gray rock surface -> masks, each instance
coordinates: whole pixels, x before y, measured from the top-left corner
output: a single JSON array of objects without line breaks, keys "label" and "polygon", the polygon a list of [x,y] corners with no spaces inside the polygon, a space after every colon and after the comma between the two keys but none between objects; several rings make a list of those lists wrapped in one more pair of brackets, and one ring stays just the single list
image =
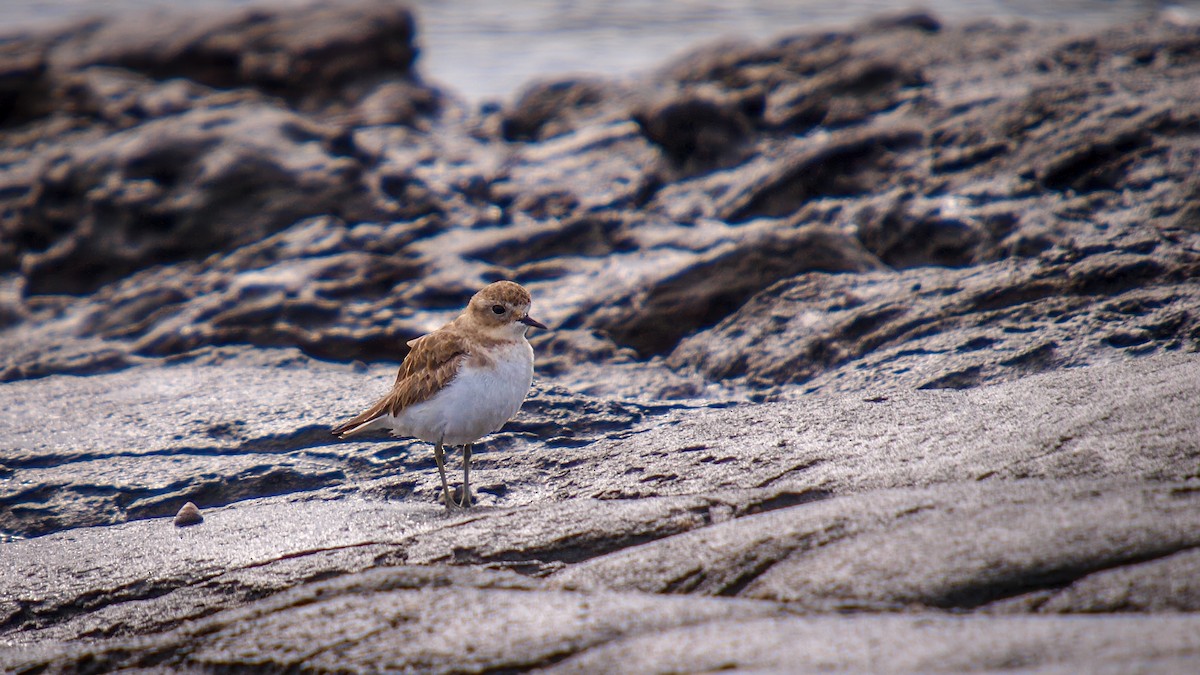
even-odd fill
[{"label": "gray rock surface", "polygon": [[[449,518],[435,500],[436,473],[426,447],[397,441],[317,444],[307,423],[319,388],[351,410],[364,378],[385,385],[387,372],[375,377],[299,358],[289,364],[255,364],[247,357],[209,364],[146,366],[85,379],[91,390],[38,431],[31,411],[20,411],[29,429],[5,453],[13,456],[39,432],[46,443],[6,467],[12,485],[43,481],[39,461],[70,477],[107,459],[109,484],[92,488],[115,504],[129,503],[128,469],[115,449],[139,445],[156,468],[161,516],[90,529],[69,493],[44,502],[66,531],[3,544],[8,567],[0,581],[1,629],[11,650],[5,668],[43,663],[69,669],[84,655],[107,668],[153,665],[192,667],[238,662],[229,650],[254,635],[262,665],[277,669],[327,653],[372,670],[384,663],[457,669],[547,666],[593,668],[592,646],[661,635],[663,645],[703,638],[702,625],[730,632],[730,614],[771,618],[773,640],[819,640],[852,624],[856,635],[927,630],[930,636],[891,669],[918,672],[957,639],[974,645],[956,658],[996,668],[995,659],[1062,668],[1136,662],[1168,668],[1200,649],[1192,615],[1151,622],[1048,619],[1063,614],[1196,612],[1200,589],[1194,582],[1200,515],[1194,473],[1199,437],[1190,406],[1200,392],[1199,361],[1186,356],[1161,356],[1045,374],[967,391],[899,390],[880,402],[852,395],[817,395],[796,401],[685,410],[597,411],[566,445],[543,432],[503,434],[476,456],[481,508]],[[130,381],[184,382],[237,437],[221,438],[187,421],[188,396],[140,424],[141,433],[82,440],[98,457],[54,456],[49,451],[84,418],[131,407]],[[192,462],[162,460],[198,453],[296,467],[327,485],[288,485],[281,496],[195,495]],[[376,603],[406,607],[404,625],[460,624],[459,606],[482,636],[487,621],[521,623],[521,635],[506,630],[502,646],[416,647],[373,629]],[[324,611],[365,617],[356,638],[336,631],[297,641],[292,624]],[[783,667],[734,641],[708,643],[694,658],[722,658],[741,667]],[[661,648],[635,650],[611,667],[669,671],[674,647],[646,662]],[[1047,636],[1077,631],[1105,635],[1106,650],[1058,650]],[[203,524],[180,530],[170,518],[183,500],[210,499]],[[61,398],[55,379],[18,384],[31,410]],[[242,462],[222,460],[205,483],[235,490]],[[543,405],[566,406],[542,390],[515,426],[538,427]],[[869,669],[871,653],[852,649],[828,664]],[[147,515],[109,507],[107,523]],[[793,613],[829,614],[815,627]],[[299,610],[319,595],[331,608]],[[109,638],[81,652],[80,638]],[[945,617],[947,609],[973,612],[972,617]],[[548,608],[570,607],[571,621]],[[718,605],[690,605],[702,595]],[[920,622],[906,613],[935,612]]]},{"label": "gray rock surface", "polygon": [[[563,586],[769,599],[812,610],[991,609],[1036,611],[1083,612],[1072,582],[1112,568],[1122,568],[1122,577],[1089,578],[1088,591],[1102,597],[1114,597],[1130,587],[1157,588],[1176,610],[1200,610],[1200,585],[1186,574],[1192,569],[1200,515],[1192,490],[1181,485],[1155,488],[1110,481],[1090,481],[1077,484],[1029,480],[1020,483],[962,484],[930,490],[886,490],[753,516],[590,560],[555,575],[554,580]],[[1131,598],[1109,611],[1144,611],[1150,609]]]},{"label": "gray rock surface", "polygon": [[[369,2],[170,18],[139,34],[113,20],[0,39],[0,645],[2,672],[147,670],[512,672],[851,671],[1191,672],[1200,656],[1200,390],[1199,29],[1177,21],[1149,21],[1106,29],[986,23],[950,26],[921,13],[768,43],[704,46],[640,80],[560,79],[533,83],[510,104],[473,110],[420,78],[413,13],[390,3]],[[555,330],[534,334],[538,380],[519,416],[475,451],[476,509],[448,514],[436,499],[437,471],[426,444],[378,436],[340,442],[327,429],[386,390],[409,340],[447,321],[480,285],[510,277],[531,288],[536,316]],[[177,528],[173,517],[191,501],[204,520]]]},{"label": "gray rock surface", "polygon": [[1193,616],[1157,616],[1139,620],[1126,617],[1063,617],[1030,619],[894,615],[855,615],[752,619],[708,622],[646,636],[617,640],[554,665],[550,672],[709,672],[725,670],[776,673],[828,671],[917,673],[924,672],[951,672],[1122,673],[1143,669],[1149,672],[1189,672],[1197,655],[1188,632],[1196,630]]}]

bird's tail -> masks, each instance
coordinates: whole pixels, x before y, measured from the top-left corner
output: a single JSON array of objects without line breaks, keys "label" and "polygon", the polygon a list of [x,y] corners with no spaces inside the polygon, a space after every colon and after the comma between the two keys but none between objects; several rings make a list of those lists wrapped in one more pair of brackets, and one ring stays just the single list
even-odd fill
[{"label": "bird's tail", "polygon": [[331,431],[333,435],[343,438],[384,426],[384,416],[389,412],[386,399],[380,401],[369,409],[350,420],[342,424],[333,427]]}]

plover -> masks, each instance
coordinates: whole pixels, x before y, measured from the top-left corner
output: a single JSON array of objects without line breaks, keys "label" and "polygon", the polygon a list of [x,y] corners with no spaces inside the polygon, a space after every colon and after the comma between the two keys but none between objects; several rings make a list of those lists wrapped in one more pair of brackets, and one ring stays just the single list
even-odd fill
[{"label": "plover", "polygon": [[[531,387],[533,370],[533,350],[525,336],[528,327],[547,328],[529,316],[531,297],[526,289],[512,281],[498,281],[483,288],[471,298],[465,310],[454,320],[435,331],[407,343],[410,348],[390,392],[365,412],[332,429],[333,434],[343,438],[369,430],[390,429],[393,436],[412,437],[434,444],[434,454],[441,479],[445,506],[470,507],[469,471],[473,444],[484,436],[497,431],[517,413]],[[452,500],[446,476],[443,447],[463,445],[463,494],[461,504]]]}]

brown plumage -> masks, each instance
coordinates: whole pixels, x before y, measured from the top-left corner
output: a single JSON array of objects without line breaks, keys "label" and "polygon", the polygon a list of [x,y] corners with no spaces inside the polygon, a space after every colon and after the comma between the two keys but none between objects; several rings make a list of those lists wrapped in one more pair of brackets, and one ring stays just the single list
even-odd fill
[{"label": "brown plumage", "polygon": [[530,293],[514,282],[501,281],[490,284],[473,296],[464,312],[440,329],[409,342],[410,351],[401,366],[391,390],[366,411],[331,430],[336,436],[343,437],[374,429],[391,429],[394,435],[416,437],[433,443],[446,506],[453,504],[444,470],[443,445],[463,445],[463,506],[470,506],[469,469],[473,444],[481,438],[500,429],[518,411],[531,386],[533,371],[533,353],[524,333],[528,327],[546,328],[528,315],[531,303]]},{"label": "brown plumage", "polygon": [[395,382],[390,392],[370,408],[352,419],[332,429],[334,436],[343,436],[386,414],[397,415],[404,408],[427,400],[440,390],[457,374],[461,359],[469,356],[470,350],[467,338],[460,333],[453,322],[434,332],[407,342],[410,351],[399,368]]},{"label": "brown plumage", "polygon": [[[331,429],[333,434],[340,437],[366,429],[369,423],[386,415],[397,416],[403,409],[429,399],[448,384],[457,374],[464,359],[470,359],[473,366],[490,365],[489,349],[509,338],[499,331],[515,322],[546,328],[528,317],[527,311],[531,303],[531,296],[521,285],[509,281],[499,281],[491,284],[473,296],[464,312],[449,323],[433,332],[408,342],[410,349],[398,372],[396,380],[390,392],[370,408],[352,419]],[[498,305],[506,311],[497,315],[492,309]]]}]

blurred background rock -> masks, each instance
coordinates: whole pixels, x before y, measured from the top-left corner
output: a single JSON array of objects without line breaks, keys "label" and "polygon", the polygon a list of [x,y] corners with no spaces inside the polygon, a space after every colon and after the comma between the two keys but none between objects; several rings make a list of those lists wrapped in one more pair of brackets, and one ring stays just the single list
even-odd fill
[{"label": "blurred background rock", "polygon": [[[991,17],[1004,17],[1094,25],[1147,18],[1165,13],[1187,15],[1200,10],[1200,3],[1193,0],[990,0],[890,2],[886,0],[753,0],[746,2],[723,2],[719,0],[612,0],[607,2],[528,0],[500,3],[487,0],[409,0],[419,18],[423,73],[474,102],[508,97],[535,77],[573,72],[625,76],[657,67],[665,60],[704,41],[725,38],[766,39],[786,33],[832,27],[876,15],[921,8],[950,21]],[[181,6],[169,0],[48,0],[44,1],[2,0],[0,33],[101,13],[144,12]],[[311,0],[197,0],[186,4],[197,10],[252,6],[295,6],[311,4]]]}]

